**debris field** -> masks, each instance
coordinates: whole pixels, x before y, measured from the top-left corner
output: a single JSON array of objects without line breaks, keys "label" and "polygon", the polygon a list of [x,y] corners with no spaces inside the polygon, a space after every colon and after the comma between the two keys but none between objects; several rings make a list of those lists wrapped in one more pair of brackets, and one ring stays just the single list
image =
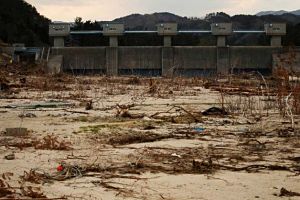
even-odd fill
[{"label": "debris field", "polygon": [[14,68],[8,68],[0,72],[0,176],[0,199],[143,199],[147,200],[214,199],[300,199],[300,78],[288,76],[282,68],[269,77],[254,72],[236,76],[232,75],[209,78],[152,78],[132,76],[122,77],[57,75],[51,76],[39,71],[33,73]]}]

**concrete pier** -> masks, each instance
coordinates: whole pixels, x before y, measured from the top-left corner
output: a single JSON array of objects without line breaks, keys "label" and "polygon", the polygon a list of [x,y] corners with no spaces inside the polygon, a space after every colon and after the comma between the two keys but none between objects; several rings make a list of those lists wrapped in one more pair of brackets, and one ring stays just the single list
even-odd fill
[{"label": "concrete pier", "polygon": [[174,72],[175,65],[174,64],[174,48],[170,47],[163,47],[162,50],[162,68],[161,66],[162,72],[162,76],[167,77],[172,77]]},{"label": "concrete pier", "polygon": [[106,72],[108,76],[117,76],[118,74],[118,48],[114,47],[107,47],[106,50]]},{"label": "concrete pier", "polygon": [[217,47],[217,73],[220,74],[228,74],[230,69],[230,51],[229,47]]}]

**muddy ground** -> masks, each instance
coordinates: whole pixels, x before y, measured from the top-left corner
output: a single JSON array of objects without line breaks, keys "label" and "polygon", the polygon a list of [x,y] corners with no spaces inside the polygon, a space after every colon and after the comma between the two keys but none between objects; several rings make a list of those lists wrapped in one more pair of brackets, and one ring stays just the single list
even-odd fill
[{"label": "muddy ground", "polygon": [[[209,80],[198,78],[176,78],[172,79],[127,77],[119,78],[111,78],[99,76],[78,76],[62,75],[54,77],[43,75],[19,75],[11,74],[4,78],[9,82],[4,90],[0,91],[0,175],[0,199],[29,199],[35,197],[41,199],[159,199],[163,200],[200,199],[300,199],[300,116],[296,114],[295,105],[292,94],[283,106],[278,99],[278,90],[272,86],[272,79],[266,81],[258,76],[222,78]],[[20,128],[27,128],[28,134],[24,136],[17,135],[9,136],[6,128]]]}]

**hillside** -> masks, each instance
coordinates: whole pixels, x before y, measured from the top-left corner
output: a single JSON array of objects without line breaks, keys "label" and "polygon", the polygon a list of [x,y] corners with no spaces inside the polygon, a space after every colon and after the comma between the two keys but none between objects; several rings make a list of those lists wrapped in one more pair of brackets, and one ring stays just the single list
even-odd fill
[{"label": "hillside", "polygon": [[34,7],[22,0],[0,0],[0,39],[7,43],[24,43],[28,46],[37,46],[44,45],[48,43],[48,25],[50,20],[45,17],[40,15]]},{"label": "hillside", "polygon": [[286,13],[296,15],[300,15],[300,8],[299,10],[291,11],[279,10],[281,11],[263,11],[256,14],[257,16],[270,15],[279,15],[288,14]]},{"label": "hillside", "polygon": [[123,23],[125,24],[127,29],[144,30],[155,30],[158,23],[171,22],[175,22],[179,24],[179,27],[190,28],[200,28],[204,26],[205,27],[210,26],[207,22],[202,20],[198,18],[192,18],[182,17],[171,13],[165,12],[161,13],[157,13],[141,15],[142,14],[134,14],[120,18],[114,20],[114,22],[118,22]]},{"label": "hillside", "polygon": [[[255,15],[240,15],[230,16],[225,13],[210,13],[203,18],[191,17],[183,17],[167,12],[148,14],[134,14],[112,20],[116,22],[124,23],[127,30],[156,30],[156,24],[164,22],[174,22],[178,23],[178,28],[182,30],[204,29],[209,30],[211,23],[232,22],[235,29],[244,30],[262,30],[265,22],[280,22],[287,23],[288,34],[284,39],[284,45],[296,45],[300,46],[300,15],[291,14],[284,11],[279,11],[277,16],[272,14],[259,16]],[[24,43],[28,46],[36,46],[47,45],[49,42],[48,31],[48,27],[50,20],[43,16],[41,16],[35,8],[23,0],[0,0],[0,39],[6,43]],[[265,35],[244,34],[231,36],[229,39],[231,45],[265,45],[267,40]],[[200,38],[196,35],[179,35],[177,41],[181,41],[177,45],[207,45],[214,44],[214,37],[205,35]],[[126,45],[138,45],[142,44],[149,45],[161,44],[160,40],[153,36],[137,35],[133,36],[127,36],[122,39],[121,44]],[[107,43],[107,39],[93,36],[82,36],[78,37],[74,37],[76,44],[89,46],[102,45]],[[93,22],[89,20],[85,22],[79,17],[75,23],[74,30],[101,30],[101,22]],[[297,14],[300,10],[292,12]]]},{"label": "hillside", "polygon": [[[287,24],[288,35],[283,40],[284,45],[295,45],[300,46],[300,15],[296,15],[288,13],[280,15],[265,15],[261,16],[253,15],[240,15],[230,16],[225,13],[213,13],[209,14],[204,18],[194,18],[183,17],[169,13],[163,12],[165,13],[157,13],[141,15],[142,14],[135,14],[116,19],[113,21],[116,22],[124,23],[127,30],[156,30],[155,25],[164,22],[174,22],[178,23],[178,28],[182,30],[204,29],[206,30],[210,29],[210,23],[232,22],[235,30],[264,30],[264,23],[275,23],[275,22]],[[263,34],[235,34],[229,38],[229,43],[232,45],[268,45],[268,38]],[[180,35],[176,37],[180,40],[176,40],[175,45],[209,45],[214,44],[214,38],[207,35],[202,35],[201,37],[194,35]],[[131,41],[123,44],[128,45],[130,44],[135,45],[144,44],[148,41],[150,42],[145,44],[154,44],[154,41],[159,44],[159,41],[155,41],[153,37],[152,38],[144,35],[137,39],[137,37],[133,38],[126,36],[126,40]],[[104,22],[97,22],[100,24]]]},{"label": "hillside", "polygon": [[[282,15],[265,15],[261,16],[251,15],[240,15],[230,16],[225,13],[213,13],[209,14],[204,18],[194,18],[183,17],[170,13],[165,12],[163,13],[157,13],[141,15],[142,14],[134,14],[113,20],[115,22],[124,23],[127,29],[142,30],[155,30],[155,25],[159,23],[166,22],[174,22],[178,23],[180,29],[209,29],[211,23],[230,22],[234,24],[234,29],[261,29],[266,22],[282,22],[293,25],[300,23],[300,16],[295,15],[287,13]],[[103,22],[99,22],[100,24]]]}]

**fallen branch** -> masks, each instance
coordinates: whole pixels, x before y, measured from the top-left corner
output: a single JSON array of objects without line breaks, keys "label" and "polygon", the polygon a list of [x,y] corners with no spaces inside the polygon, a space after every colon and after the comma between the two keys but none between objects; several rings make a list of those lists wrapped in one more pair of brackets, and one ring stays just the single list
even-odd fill
[{"label": "fallen branch", "polygon": [[72,113],[75,114],[73,113],[78,114],[84,114],[88,115],[91,113],[80,111],[73,111],[65,109],[62,109],[63,111]]},{"label": "fallen branch", "polygon": [[173,107],[181,109],[183,111],[189,115],[193,118],[195,122],[201,122],[198,118],[197,120],[197,116],[196,118],[193,114],[182,107],[180,106],[174,105]]}]

